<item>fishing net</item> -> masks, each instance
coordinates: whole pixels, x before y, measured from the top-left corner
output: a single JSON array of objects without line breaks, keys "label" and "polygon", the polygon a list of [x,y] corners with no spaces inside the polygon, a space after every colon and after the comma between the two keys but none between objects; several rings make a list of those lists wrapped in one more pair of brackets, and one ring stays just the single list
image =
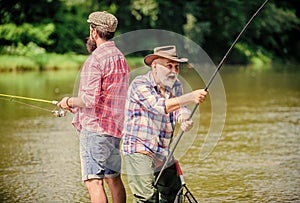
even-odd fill
[{"label": "fishing net", "polygon": [[175,160],[175,164],[178,175],[181,181],[182,186],[180,190],[178,192],[175,199],[174,203],[182,203],[186,202],[193,203],[198,203],[197,201],[190,191],[187,187],[184,180],[182,171],[179,164],[178,160]]},{"label": "fishing net", "polygon": [[178,192],[175,199],[174,203],[182,203],[186,202],[193,203],[198,203],[198,202],[187,187],[186,185],[183,185],[179,191]]}]

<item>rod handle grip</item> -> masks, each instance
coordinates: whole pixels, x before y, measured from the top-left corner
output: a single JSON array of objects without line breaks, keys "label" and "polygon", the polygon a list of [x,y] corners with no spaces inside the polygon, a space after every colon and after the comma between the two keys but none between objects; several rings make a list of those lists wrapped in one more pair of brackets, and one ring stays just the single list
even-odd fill
[{"label": "rod handle grip", "polygon": [[54,100],[50,102],[53,104],[56,105],[60,102]]}]

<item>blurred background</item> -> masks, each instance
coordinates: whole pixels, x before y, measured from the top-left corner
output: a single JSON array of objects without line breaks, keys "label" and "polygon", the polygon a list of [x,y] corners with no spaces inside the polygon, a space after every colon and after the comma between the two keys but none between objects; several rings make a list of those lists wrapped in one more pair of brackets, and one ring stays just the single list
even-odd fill
[{"label": "blurred background", "polygon": [[[182,139],[183,143],[189,142],[189,146],[180,158],[181,167],[188,187],[199,202],[300,202],[300,80],[299,3],[295,0],[284,1],[270,0],[261,13],[257,16],[236,45],[218,75],[225,92],[226,101],[213,101],[211,96],[201,105],[193,117],[194,122],[200,125],[194,134],[185,133]],[[116,36],[140,29],[157,29],[170,31],[186,37],[199,44],[212,60],[217,65],[246,23],[263,2],[256,0],[192,0],[175,2],[170,0],[44,0],[0,0],[0,93],[50,100],[58,100],[65,96],[72,96],[76,88],[80,68],[88,55],[85,45],[89,33],[88,14],[98,10],[112,12],[119,20]],[[44,203],[79,202],[89,202],[88,193],[81,179],[80,168],[78,135],[71,123],[72,117],[70,113],[61,118],[53,117],[50,112],[57,108],[50,104],[0,97],[0,202],[14,203],[35,202]],[[214,143],[213,149],[205,159],[201,156],[203,144],[208,143],[209,128],[215,128],[211,118],[225,116],[212,111],[212,102],[222,103],[226,108],[226,120],[220,136]],[[144,52],[137,52],[126,56],[132,72],[131,79],[140,73],[138,67],[143,65]],[[204,86],[201,76],[191,70],[182,68],[180,74],[191,87],[196,88]],[[134,198],[128,187],[125,173],[121,173],[126,188],[128,203]]]}]

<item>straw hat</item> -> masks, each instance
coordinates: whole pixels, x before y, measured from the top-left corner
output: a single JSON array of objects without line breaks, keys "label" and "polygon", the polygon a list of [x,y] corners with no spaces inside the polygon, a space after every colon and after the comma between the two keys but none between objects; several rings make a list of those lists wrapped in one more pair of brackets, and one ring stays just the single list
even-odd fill
[{"label": "straw hat", "polygon": [[187,62],[189,60],[186,58],[179,58],[176,53],[176,47],[173,45],[169,45],[171,46],[163,46],[154,48],[154,53],[152,54],[147,55],[144,59],[144,63],[149,66],[151,65],[152,61],[156,59],[161,57],[164,58],[170,59],[170,60],[183,63],[183,62]]},{"label": "straw hat", "polygon": [[95,25],[102,30],[106,32],[115,32],[116,28],[117,28],[118,22],[117,18],[113,15],[105,11],[98,11],[90,14],[87,21],[89,23],[91,23]]}]

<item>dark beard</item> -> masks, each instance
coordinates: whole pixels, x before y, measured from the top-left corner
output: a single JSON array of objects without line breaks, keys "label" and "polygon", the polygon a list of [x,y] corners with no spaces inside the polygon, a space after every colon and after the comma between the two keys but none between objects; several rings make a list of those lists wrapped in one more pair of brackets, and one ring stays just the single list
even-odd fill
[{"label": "dark beard", "polygon": [[96,41],[92,39],[89,37],[87,38],[86,47],[88,52],[91,53],[97,48],[97,46]]}]

